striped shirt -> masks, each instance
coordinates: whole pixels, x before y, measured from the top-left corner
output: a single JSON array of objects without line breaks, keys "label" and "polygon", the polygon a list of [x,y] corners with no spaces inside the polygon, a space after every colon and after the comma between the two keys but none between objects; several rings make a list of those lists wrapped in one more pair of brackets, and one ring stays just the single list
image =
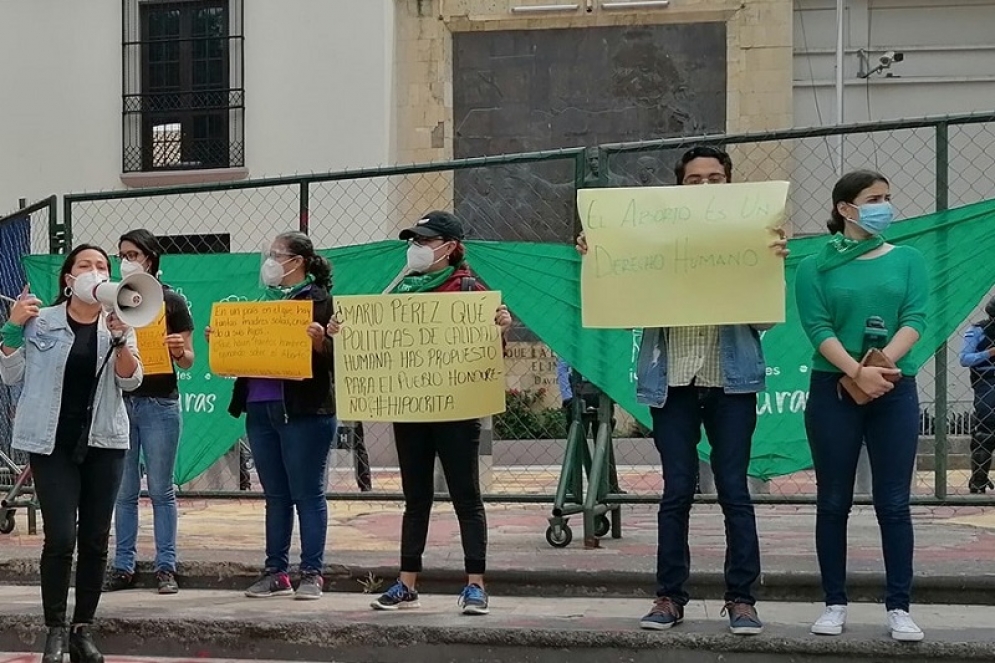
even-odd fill
[{"label": "striped shirt", "polygon": [[696,326],[668,328],[668,386],[673,387],[689,386],[693,382],[696,386],[703,387],[722,388],[724,384],[719,347],[719,328],[715,326]]}]

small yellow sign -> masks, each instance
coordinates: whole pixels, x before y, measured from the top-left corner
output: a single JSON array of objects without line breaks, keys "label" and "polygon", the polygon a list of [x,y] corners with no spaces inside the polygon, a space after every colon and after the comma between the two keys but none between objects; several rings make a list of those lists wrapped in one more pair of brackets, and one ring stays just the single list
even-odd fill
[{"label": "small yellow sign", "polygon": [[590,189],[578,191],[578,208],[589,248],[582,267],[581,289],[583,326],[591,328],[636,328],[783,322],[785,318],[784,262],[770,247],[785,219],[789,182],[766,182],[721,185]]},{"label": "small yellow sign", "polygon": [[213,304],[211,316],[211,334],[209,354],[211,371],[216,374],[226,376],[288,379],[304,379],[312,377],[312,344],[306,330],[313,318],[313,303],[309,301],[286,300],[271,302],[229,302]]},{"label": "small yellow sign", "polygon": [[173,363],[168,349],[164,342],[167,334],[165,305],[163,305],[157,318],[149,325],[135,329],[136,338],[139,352],[142,362],[144,375],[154,375],[171,374],[173,370]]},{"label": "small yellow sign", "polygon": [[505,408],[505,373],[501,333],[494,317],[501,300],[499,292],[471,292],[370,296],[343,296],[335,298],[336,314],[342,326],[335,338],[336,397],[338,417],[350,421],[428,422],[468,420],[503,412]]}]

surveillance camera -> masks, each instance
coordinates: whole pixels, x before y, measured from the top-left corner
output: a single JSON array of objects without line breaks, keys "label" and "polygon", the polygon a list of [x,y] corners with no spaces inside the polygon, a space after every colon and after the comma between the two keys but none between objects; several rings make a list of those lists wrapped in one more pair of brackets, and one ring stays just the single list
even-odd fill
[{"label": "surveillance camera", "polygon": [[879,59],[880,63],[885,66],[889,66],[896,61],[896,53],[893,51],[886,51]]}]

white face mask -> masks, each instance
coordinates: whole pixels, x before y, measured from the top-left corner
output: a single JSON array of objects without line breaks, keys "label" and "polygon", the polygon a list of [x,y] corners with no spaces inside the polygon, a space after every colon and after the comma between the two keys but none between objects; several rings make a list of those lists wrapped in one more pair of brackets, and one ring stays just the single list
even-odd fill
[{"label": "white face mask", "polygon": [[430,269],[439,262],[448,258],[448,254],[437,259],[435,258],[436,249],[445,246],[445,244],[435,248],[425,245],[411,243],[407,250],[407,268],[410,273],[424,273]]},{"label": "white face mask", "polygon": [[96,270],[92,270],[73,277],[72,293],[81,301],[88,304],[93,304],[97,303],[94,293],[96,286],[109,280],[108,274]]},{"label": "white face mask", "polygon": [[410,273],[421,273],[426,271],[435,263],[435,252],[431,247],[412,243],[407,250],[407,267]]},{"label": "white face mask", "polygon": [[123,260],[121,264],[120,270],[122,278],[126,278],[134,274],[140,273],[144,273],[145,269],[141,263],[128,260]]},{"label": "white face mask", "polygon": [[280,262],[273,258],[266,258],[260,270],[260,277],[263,284],[268,287],[274,287],[279,286],[283,279],[289,272],[284,270],[284,265],[293,258]]}]

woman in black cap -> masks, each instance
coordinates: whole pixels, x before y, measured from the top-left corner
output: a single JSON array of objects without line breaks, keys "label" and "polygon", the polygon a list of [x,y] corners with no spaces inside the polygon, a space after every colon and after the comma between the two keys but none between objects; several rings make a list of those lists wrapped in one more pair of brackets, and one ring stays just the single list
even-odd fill
[{"label": "woman in black cap", "polygon": [[[159,594],[174,594],[179,590],[176,579],[178,510],[174,488],[174,471],[181,430],[181,414],[176,371],[171,366],[169,372],[146,376],[141,386],[125,397],[130,423],[130,448],[125,459],[124,472],[115,512],[115,535],[116,549],[113,570],[104,583],[104,591],[118,591],[135,586],[136,544],[138,528],[138,503],[141,487],[141,471],[140,464],[144,464],[153,515],[153,528],[156,551],[154,566]],[[193,321],[185,298],[163,285],[166,335],[162,338],[174,366],[184,370],[190,369],[194,361],[192,342]],[[147,229],[134,229],[120,236],[118,247],[122,278],[142,272],[158,277],[162,248],[156,237]]]},{"label": "woman in black cap", "polygon": [[[478,459],[481,421],[475,419],[463,421],[448,421],[393,424],[405,503],[401,535],[400,576],[397,582],[370,605],[376,610],[394,610],[420,607],[416,586],[417,575],[422,571],[422,555],[425,548],[434,494],[434,472],[436,456],[440,459],[459,524],[468,580],[459,598],[459,604],[464,614],[483,615],[489,611],[483,578],[486,562],[487,530],[485,512],[480,492]],[[400,234],[400,239],[408,241],[406,276],[392,289],[395,294],[411,293],[481,291],[486,290],[475,278],[465,260],[463,225],[453,214],[434,210]],[[495,321],[505,335],[512,321],[507,308],[501,305],[496,312]],[[334,319],[328,326],[328,333],[333,336],[340,328]]]}]

